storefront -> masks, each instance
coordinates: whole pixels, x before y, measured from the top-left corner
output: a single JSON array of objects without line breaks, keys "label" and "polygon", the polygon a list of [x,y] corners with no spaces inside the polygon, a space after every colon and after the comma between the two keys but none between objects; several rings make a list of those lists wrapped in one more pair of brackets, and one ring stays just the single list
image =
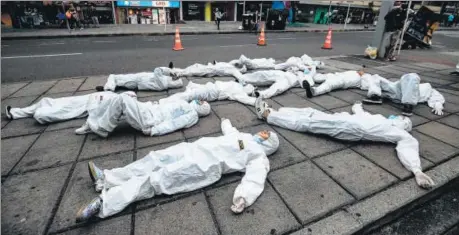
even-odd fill
[{"label": "storefront", "polygon": [[179,1],[117,1],[117,7],[116,15],[117,13],[118,22],[126,24],[161,24],[168,23],[166,24],[176,23],[179,21],[180,17],[179,13],[180,3]]}]

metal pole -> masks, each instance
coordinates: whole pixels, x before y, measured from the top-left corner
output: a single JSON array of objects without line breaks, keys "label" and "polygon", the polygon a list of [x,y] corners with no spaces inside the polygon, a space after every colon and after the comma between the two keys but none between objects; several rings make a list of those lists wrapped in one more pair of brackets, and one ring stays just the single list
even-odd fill
[{"label": "metal pole", "polygon": [[167,15],[165,10],[165,6],[164,8],[163,6],[164,18],[165,22],[164,20],[165,23],[164,26],[165,24],[164,31],[168,30],[167,29]]},{"label": "metal pole", "polygon": [[329,27],[330,30],[331,27],[331,19],[330,21],[331,15],[331,6],[332,0],[330,0],[328,13],[327,18],[328,23]]},{"label": "metal pole", "polygon": [[350,9],[350,4],[349,2],[347,13],[345,18],[345,22],[344,29],[346,29],[347,21]]},{"label": "metal pole", "polygon": [[62,2],[63,11],[65,11],[63,13],[65,14],[65,18],[67,27],[70,33],[70,30],[71,32],[69,22],[67,16],[66,17],[66,12],[64,2]]},{"label": "metal pole", "polygon": [[400,53],[401,48],[404,34],[407,27],[408,27],[407,24],[409,14],[411,5],[412,3],[412,1],[409,1],[408,7],[407,9],[406,18],[404,24],[403,31],[402,29],[401,35],[399,41],[398,55],[397,53],[398,56]]},{"label": "metal pole", "polygon": [[245,0],[243,3],[243,10],[242,14],[245,14],[245,10],[246,12],[245,7]]},{"label": "metal pole", "polygon": [[392,8],[394,1],[392,0],[390,1],[382,1],[381,8],[380,6],[379,14],[375,31],[373,34],[373,38],[372,43],[371,45],[378,48],[378,57],[381,58],[383,57],[385,53],[385,49],[383,46],[383,42],[385,23],[386,25],[384,18],[386,15]]},{"label": "metal pole", "polygon": [[263,6],[263,1],[260,5],[260,12],[259,17],[260,15],[259,21],[261,21],[262,12]]},{"label": "metal pole", "polygon": [[114,1],[112,1],[112,5],[113,19],[114,24],[116,25],[117,23],[115,10]]}]

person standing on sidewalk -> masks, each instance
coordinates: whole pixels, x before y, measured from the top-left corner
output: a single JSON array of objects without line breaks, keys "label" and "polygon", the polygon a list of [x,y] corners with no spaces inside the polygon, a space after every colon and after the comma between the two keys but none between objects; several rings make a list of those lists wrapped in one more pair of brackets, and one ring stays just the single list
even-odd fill
[{"label": "person standing on sidewalk", "polygon": [[216,8],[214,13],[215,17],[215,22],[217,25],[218,30],[220,30],[220,22],[224,14],[225,13],[221,13],[218,8]]},{"label": "person standing on sidewalk", "polygon": [[99,22],[98,17],[96,13],[96,9],[94,5],[91,5],[88,11],[89,16],[91,19],[93,23],[94,27],[98,28],[99,26]]},{"label": "person standing on sidewalk", "polygon": [[[404,21],[406,17],[406,13],[402,8],[400,2],[396,2],[394,8],[383,18],[386,22],[385,28],[384,39],[384,44],[386,48],[386,52],[384,56],[387,61],[395,61],[396,59],[395,55],[396,47],[399,42],[400,34],[403,33],[402,30],[404,25]],[[405,5],[403,5],[403,8],[408,7]]]}]

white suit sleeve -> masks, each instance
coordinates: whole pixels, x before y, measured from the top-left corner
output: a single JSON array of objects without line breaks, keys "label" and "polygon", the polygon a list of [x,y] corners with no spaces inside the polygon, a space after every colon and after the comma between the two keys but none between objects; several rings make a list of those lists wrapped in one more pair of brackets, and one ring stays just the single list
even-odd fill
[{"label": "white suit sleeve", "polygon": [[432,88],[431,96],[429,98],[427,102],[429,107],[433,108],[440,107],[443,109],[443,105],[445,101],[443,95],[436,90]]},{"label": "white suit sleeve", "polygon": [[269,160],[263,152],[259,152],[257,156],[250,156],[253,160],[249,161],[246,166],[245,173],[239,185],[236,187],[233,198],[233,204],[237,204],[240,198],[243,198],[245,202],[245,207],[251,206],[256,200],[260,195],[263,192],[267,175],[270,169],[269,164]]},{"label": "white suit sleeve", "polygon": [[167,120],[166,120],[159,124],[152,127],[151,130],[151,136],[158,135],[163,135],[183,128],[187,128],[192,126],[196,124],[198,121],[198,114],[193,110],[189,110],[189,111],[177,117]]},{"label": "white suit sleeve", "polygon": [[414,173],[422,170],[420,161],[419,152],[419,144],[417,140],[407,132],[402,130],[398,130],[401,132],[400,139],[397,143],[396,150],[398,157],[403,166],[410,171]]},{"label": "white suit sleeve", "polygon": [[240,94],[236,94],[229,98],[230,100],[234,100],[246,105],[255,106],[256,97],[252,97],[244,93],[238,93]]},{"label": "white suit sleeve", "polygon": [[240,132],[235,128],[232,125],[229,119],[223,119],[221,123],[221,127],[223,135],[227,135],[232,133],[236,133]]}]

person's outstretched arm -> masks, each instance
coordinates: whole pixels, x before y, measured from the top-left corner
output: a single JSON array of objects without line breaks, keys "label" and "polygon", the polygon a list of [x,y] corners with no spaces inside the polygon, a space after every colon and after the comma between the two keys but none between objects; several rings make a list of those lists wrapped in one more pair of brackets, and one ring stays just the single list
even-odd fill
[{"label": "person's outstretched arm", "polygon": [[232,125],[229,119],[223,118],[222,117],[221,126],[221,127],[223,135],[227,135],[233,133],[238,133],[239,131],[234,127]]},{"label": "person's outstretched arm", "polygon": [[240,213],[247,207],[251,206],[256,200],[260,195],[263,192],[267,175],[270,169],[269,160],[263,152],[257,153],[251,153],[256,155],[248,157],[254,160],[249,161],[245,168],[246,172],[239,185],[236,187],[233,198],[233,204],[230,209],[235,213]]},{"label": "person's outstretched arm", "polygon": [[437,115],[443,115],[443,105],[445,102],[443,95],[436,90],[432,88],[431,96],[429,98],[427,102],[428,106],[432,108],[432,112]]}]

